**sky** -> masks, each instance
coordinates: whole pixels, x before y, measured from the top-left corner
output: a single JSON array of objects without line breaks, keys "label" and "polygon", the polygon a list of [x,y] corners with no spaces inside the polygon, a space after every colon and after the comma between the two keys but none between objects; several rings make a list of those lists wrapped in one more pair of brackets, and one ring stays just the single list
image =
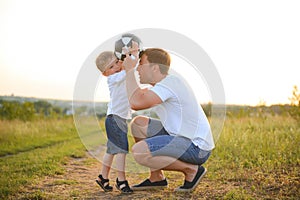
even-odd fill
[{"label": "sky", "polygon": [[[261,0],[243,1],[239,0],[217,1],[200,1],[194,0],[186,1],[166,0],[141,1],[135,0],[131,1],[111,0],[107,1],[89,0],[0,0],[0,95],[9,95],[44,98],[72,100],[76,79],[85,60],[95,48],[114,36],[131,30],[147,28],[167,29],[184,35],[199,44],[212,60],[218,71],[224,87],[227,104],[255,105],[262,104],[267,105],[290,102],[288,98],[292,95],[293,86],[297,85],[300,89],[300,25],[300,3],[296,0]],[[209,91],[198,95],[202,101],[209,101]],[[105,86],[101,80],[98,90],[105,91]],[[192,73],[188,77],[193,77]]]}]

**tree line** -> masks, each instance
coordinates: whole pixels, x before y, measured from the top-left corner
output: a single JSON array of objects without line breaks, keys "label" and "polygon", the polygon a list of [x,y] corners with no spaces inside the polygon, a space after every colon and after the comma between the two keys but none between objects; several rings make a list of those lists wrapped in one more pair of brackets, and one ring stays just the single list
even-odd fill
[{"label": "tree line", "polygon": [[[29,121],[38,118],[45,117],[43,118],[64,117],[73,114],[70,106],[54,106],[49,102],[44,100],[30,101],[6,100],[0,98],[0,119],[4,119],[9,120],[17,119],[25,121]],[[291,104],[281,105],[264,106],[266,105],[249,106],[226,105],[226,116],[229,117],[261,117],[261,116],[265,117],[269,115],[286,115],[290,116],[299,122],[300,120],[300,93],[297,87],[298,86],[294,86],[291,97],[289,97],[290,103]],[[93,103],[85,104],[79,103],[74,105],[75,113],[79,115],[96,115],[100,119],[106,115],[106,104],[99,104],[95,108]],[[205,113],[207,117],[211,117],[213,104],[209,103],[202,106]],[[218,107],[214,107],[215,110]]]},{"label": "tree line", "polygon": [[24,121],[30,121],[37,117],[39,118],[44,117],[63,117],[67,115],[68,109],[66,108],[64,109],[60,107],[56,106],[54,106],[50,103],[46,101],[42,100],[41,100],[34,102],[24,101],[26,102],[14,101],[8,101],[0,99],[0,119],[4,119],[9,120],[18,119]]}]

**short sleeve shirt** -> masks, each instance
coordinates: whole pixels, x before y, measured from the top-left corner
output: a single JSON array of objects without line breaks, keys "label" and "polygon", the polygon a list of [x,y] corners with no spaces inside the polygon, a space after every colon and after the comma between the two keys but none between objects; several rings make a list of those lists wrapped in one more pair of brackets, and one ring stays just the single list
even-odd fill
[{"label": "short sleeve shirt", "polygon": [[194,144],[198,146],[204,150],[210,150],[214,148],[214,142],[209,123],[201,106],[198,102],[192,90],[185,80],[179,76],[173,75],[167,75],[164,79],[150,89],[159,96],[163,103],[153,108],[154,112],[158,115],[165,129],[172,135],[178,135],[186,137],[191,139]]}]

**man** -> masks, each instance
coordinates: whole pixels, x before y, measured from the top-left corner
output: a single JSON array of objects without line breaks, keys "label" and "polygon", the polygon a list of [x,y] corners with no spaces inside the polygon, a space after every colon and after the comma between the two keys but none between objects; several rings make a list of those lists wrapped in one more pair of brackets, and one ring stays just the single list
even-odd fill
[{"label": "man", "polygon": [[[185,180],[183,185],[175,190],[184,192],[194,190],[197,185],[206,172],[206,170],[202,165],[208,158],[214,146],[213,139],[208,121],[201,107],[197,101],[191,89],[185,81],[179,76],[171,75],[167,74],[170,66],[170,55],[162,49],[156,48],[149,48],[142,53],[137,70],[140,77],[140,83],[152,85],[154,87],[142,89],[139,87],[135,77],[134,71],[137,61],[134,57],[127,55],[123,63],[126,71],[126,87],[130,105],[132,109],[139,110],[153,108],[160,120],[154,119],[144,116],[138,116],[133,119],[131,123],[131,130],[136,142],[132,149],[133,155],[136,161],[140,164],[150,168],[150,177],[143,182],[132,187],[133,190],[141,190],[145,189],[167,187],[167,181],[163,174],[162,170],[179,171],[185,175]],[[130,52],[137,58],[137,44],[133,43],[133,47]]]}]

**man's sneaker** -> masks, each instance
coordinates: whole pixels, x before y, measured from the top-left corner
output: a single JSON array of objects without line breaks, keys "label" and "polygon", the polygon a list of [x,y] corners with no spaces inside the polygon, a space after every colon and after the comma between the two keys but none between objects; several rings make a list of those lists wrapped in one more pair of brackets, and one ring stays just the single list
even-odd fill
[{"label": "man's sneaker", "polygon": [[168,185],[168,183],[166,179],[165,179],[161,181],[152,182],[148,179],[147,179],[141,183],[137,185],[134,185],[130,188],[135,191],[140,190],[157,189],[162,189],[167,187]]},{"label": "man's sneaker", "polygon": [[195,177],[192,182],[186,181],[185,179],[184,184],[184,185],[179,187],[175,189],[175,191],[182,192],[189,192],[195,189],[197,185],[198,185],[200,181],[206,173],[207,172],[206,168],[202,167],[204,166],[200,166],[199,165],[198,170]]}]

